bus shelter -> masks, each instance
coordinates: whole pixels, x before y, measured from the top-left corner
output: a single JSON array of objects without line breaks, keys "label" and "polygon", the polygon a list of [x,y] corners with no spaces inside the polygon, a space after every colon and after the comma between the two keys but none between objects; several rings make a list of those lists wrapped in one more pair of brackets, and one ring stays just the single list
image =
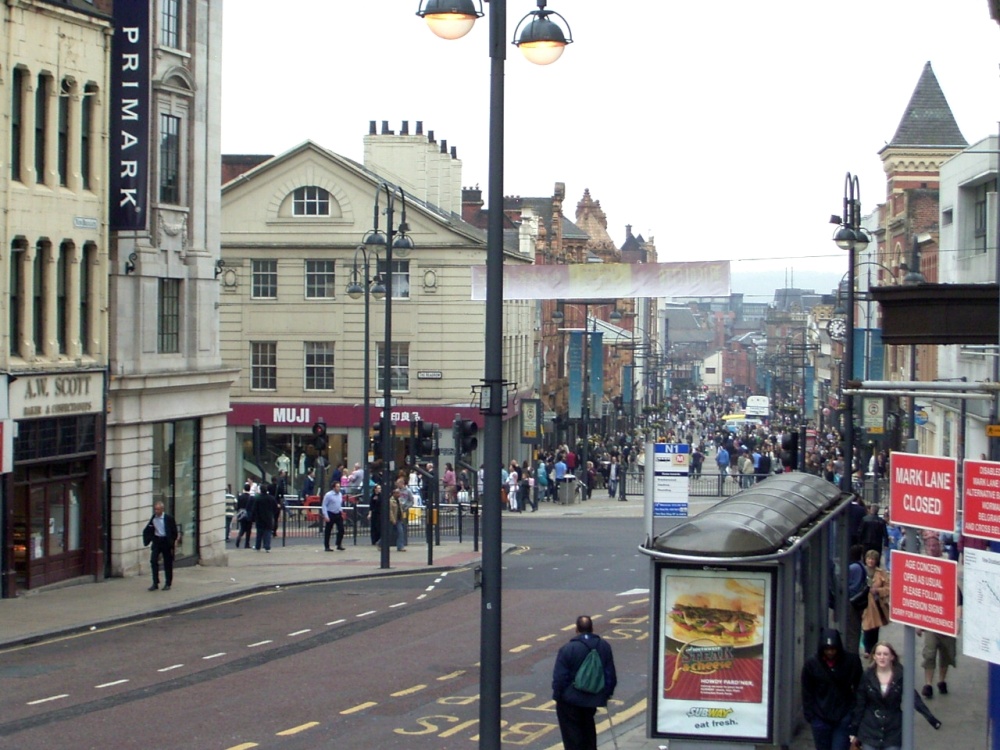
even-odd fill
[{"label": "bus shelter", "polygon": [[846,510],[852,495],[814,475],[792,472],[767,478],[649,540],[640,550],[650,558],[651,691],[647,719],[648,737],[669,739],[670,750],[683,750],[788,746],[801,722],[800,674],[805,659],[817,649],[820,629],[828,626],[835,576],[836,538],[846,533]]}]

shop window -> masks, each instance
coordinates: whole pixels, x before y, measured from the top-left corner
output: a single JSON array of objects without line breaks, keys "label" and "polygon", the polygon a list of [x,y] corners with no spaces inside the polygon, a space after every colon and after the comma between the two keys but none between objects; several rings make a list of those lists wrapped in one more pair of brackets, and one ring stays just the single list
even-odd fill
[{"label": "shop window", "polygon": [[[199,421],[194,419],[158,423],[153,425],[153,453],[151,461],[152,483],[152,496],[147,507],[140,509],[151,514],[153,505],[159,501],[163,502],[167,513],[173,516],[178,526],[179,536],[176,559],[181,562],[186,558],[192,561],[196,560],[199,515],[198,502],[200,482],[200,440]],[[220,494],[219,501],[224,499]]]}]

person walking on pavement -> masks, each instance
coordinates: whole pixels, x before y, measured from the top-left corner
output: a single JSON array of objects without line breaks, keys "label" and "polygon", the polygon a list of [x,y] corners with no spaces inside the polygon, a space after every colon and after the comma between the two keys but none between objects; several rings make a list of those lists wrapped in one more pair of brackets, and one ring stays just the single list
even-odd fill
[{"label": "person walking on pavement", "polygon": [[[873,665],[865,671],[857,691],[851,723],[850,738],[852,742],[856,739],[861,743],[862,750],[889,750],[902,747],[902,727],[903,671],[894,648],[884,640],[876,645],[873,652]],[[918,693],[914,690],[914,707],[937,730],[943,725],[930,711]]]},{"label": "person walking on pavement", "polygon": [[270,553],[272,534],[275,527],[278,509],[273,486],[262,484],[260,493],[256,498],[252,505],[253,510],[252,515],[256,528],[255,551],[260,551],[263,545],[264,551]]},{"label": "person walking on pavement", "polygon": [[857,688],[864,672],[858,655],[845,652],[839,631],[835,629],[823,629],[817,652],[806,661],[801,676],[803,714],[812,731],[816,750],[849,750],[850,726]]},{"label": "person walking on pavement", "polygon": [[[612,649],[609,643],[593,633],[592,619],[588,616],[579,616],[576,622],[576,635],[566,644],[560,648],[555,661],[552,680],[553,699],[556,704],[556,713],[565,750],[597,750],[595,715],[598,707],[606,706],[616,687],[617,679]],[[573,685],[578,671],[591,649],[596,649],[604,669],[604,689],[598,693],[586,693]]]},{"label": "person walking on pavement", "polygon": [[151,558],[152,584],[148,590],[153,591],[158,590],[160,581],[159,570],[159,561],[162,556],[164,572],[164,592],[171,589],[173,573],[174,551],[178,536],[178,529],[174,518],[170,515],[165,513],[163,501],[156,501],[153,514],[143,533],[145,543],[151,545]]},{"label": "person walking on pavement", "polygon": [[[925,680],[921,695],[930,700],[934,693],[932,686],[935,668],[937,664],[939,678],[937,685],[939,693],[943,695],[948,694],[947,677],[949,667],[955,667],[957,662],[957,637],[917,629],[917,635],[923,637],[922,658]],[[924,552],[931,557],[942,557],[943,548],[938,532],[923,531]],[[959,587],[957,594],[957,602],[959,609],[963,604],[962,591]]]},{"label": "person walking on pavement", "polygon": [[887,525],[884,519],[879,515],[879,505],[873,504],[868,507],[868,514],[863,517],[859,524],[858,540],[864,547],[866,552],[873,550],[878,552],[880,558],[884,555],[884,551],[889,542]]},{"label": "person walking on pavement", "polygon": [[343,497],[339,483],[334,483],[329,492],[324,495],[321,508],[325,519],[324,536],[324,551],[331,551],[330,542],[331,533],[334,526],[338,529],[335,542],[337,550],[343,551],[345,549],[342,545],[344,534],[344,524],[342,515],[343,503]]},{"label": "person walking on pavement", "polygon": [[250,482],[244,484],[244,491],[237,497],[237,520],[239,527],[238,535],[236,541],[236,548],[240,548],[240,540],[245,539],[243,548],[249,548],[252,528],[252,519],[250,515],[252,500],[252,496],[250,493]]}]

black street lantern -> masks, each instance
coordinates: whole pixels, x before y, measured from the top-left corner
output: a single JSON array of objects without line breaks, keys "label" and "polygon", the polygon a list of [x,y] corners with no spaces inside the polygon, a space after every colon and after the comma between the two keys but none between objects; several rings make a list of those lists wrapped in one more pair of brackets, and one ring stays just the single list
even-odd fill
[{"label": "black street lantern", "polygon": [[[501,750],[501,636],[502,516],[500,503],[503,425],[502,419],[507,400],[506,384],[503,379],[503,236],[504,224],[503,181],[504,159],[504,79],[506,27],[506,0],[490,0],[488,51],[490,56],[487,250],[485,299],[484,374],[480,404],[484,417],[483,464],[486,468],[484,479],[480,680],[480,747],[490,750]],[[420,0],[417,15],[426,20],[432,31],[440,37],[454,39],[465,35],[483,14],[481,0]],[[533,28],[523,44],[519,38],[514,42],[530,61],[545,64],[553,62],[572,38],[555,24],[544,0],[538,0],[538,9],[526,16],[533,21],[539,17],[546,22],[528,26]]]}]

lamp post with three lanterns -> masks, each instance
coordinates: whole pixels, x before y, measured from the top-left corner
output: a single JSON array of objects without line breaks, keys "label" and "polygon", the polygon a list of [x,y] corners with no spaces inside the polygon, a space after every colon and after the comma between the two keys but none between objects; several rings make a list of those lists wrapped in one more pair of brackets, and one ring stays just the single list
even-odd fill
[{"label": "lamp post with three lanterns", "polygon": [[[485,321],[485,357],[481,409],[484,414],[484,478],[482,592],[481,609],[480,710],[480,746],[492,750],[500,749],[501,623],[501,546],[500,469],[502,465],[503,410],[506,405],[506,391],[503,379],[503,255],[504,77],[506,30],[506,0],[490,0],[489,5],[489,52],[491,63],[489,98],[488,206]],[[563,17],[546,9],[546,0],[538,0],[538,9],[525,16],[517,25],[513,42],[529,60],[538,64],[548,64],[558,59],[572,39],[552,18],[557,17],[565,24]],[[417,13],[437,36],[447,39],[457,39],[469,32],[477,19],[484,15],[481,2],[470,0],[420,0]]]},{"label": "lamp post with three lanterns", "polygon": [[[370,406],[370,297],[381,300],[385,297],[386,290],[378,273],[373,277],[371,271],[373,259],[376,272],[380,259],[376,250],[360,245],[355,252],[350,282],[345,291],[354,301],[364,295],[364,334],[363,354],[364,358],[363,373],[364,382],[363,391],[364,412],[363,427],[364,444],[362,494],[361,504],[370,507],[370,463],[369,458]],[[359,255],[362,261],[360,271],[363,284],[359,279]]]},{"label": "lamp post with three lanterns", "polygon": [[[383,491],[392,493],[391,485],[393,466],[391,406],[392,376],[392,319],[391,315],[393,292],[393,249],[410,250],[415,246],[412,240],[407,234],[409,227],[406,221],[406,196],[402,189],[384,182],[377,187],[373,215],[373,228],[364,237],[363,244],[374,255],[380,247],[385,251],[385,327],[382,364],[383,374],[381,429],[383,467],[382,471]],[[380,568],[390,568],[388,536],[389,522],[389,503],[386,497],[380,508],[380,525],[382,536],[380,548]],[[379,227],[380,197],[384,191],[386,202],[386,230],[383,234]],[[396,196],[401,201],[401,221],[397,228],[393,226]]]}]

